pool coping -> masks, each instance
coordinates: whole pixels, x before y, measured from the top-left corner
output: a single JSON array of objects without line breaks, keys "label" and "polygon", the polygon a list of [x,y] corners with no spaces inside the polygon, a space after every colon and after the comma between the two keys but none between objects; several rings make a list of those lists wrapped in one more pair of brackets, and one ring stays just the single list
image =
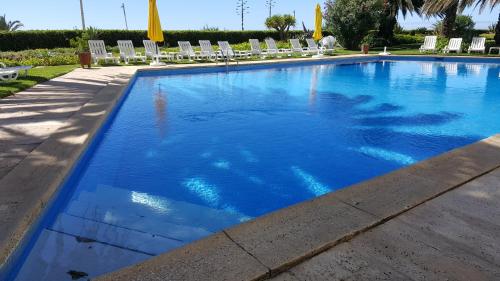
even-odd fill
[{"label": "pool coping", "polygon": [[[10,208],[15,208],[9,214],[14,217],[13,223],[8,226],[7,237],[0,237],[0,277],[3,270],[8,270],[10,265],[7,261],[15,260],[17,251],[21,247],[25,237],[29,237],[30,232],[46,208],[58,194],[59,188],[110,115],[125,92],[133,76],[144,71],[158,71],[214,67],[224,67],[224,64],[215,65],[211,64],[180,65],[154,68],[137,66],[134,74],[122,74],[97,94],[95,98],[85,105],[71,119],[70,126],[62,128],[44,142],[0,181],[4,202],[9,202],[9,196],[13,197]],[[115,274],[147,271],[147,265],[159,260],[166,264],[174,262],[188,262],[191,256],[185,256],[186,260],[175,259],[175,255],[182,257],[182,253],[195,251],[202,256],[208,249],[217,254],[229,258],[229,253],[238,253],[247,266],[253,264],[253,268],[264,269],[265,273],[250,271],[253,277],[247,280],[257,279],[275,274],[288,266],[297,262],[295,258],[287,258],[283,264],[279,259],[261,262],[258,252],[253,253],[249,251],[256,241],[242,239],[247,231],[258,234],[253,228],[258,229],[267,224],[260,225],[264,221],[281,220],[288,216],[301,219],[293,215],[293,210],[310,208],[314,205],[313,210],[320,205],[333,200],[343,208],[335,212],[353,212],[365,221],[361,230],[380,223],[380,218],[371,212],[362,209],[358,202],[350,202],[349,193],[359,189],[355,186],[371,185],[391,180],[397,182],[402,175],[408,177],[407,173],[400,174],[398,170],[395,175],[391,174],[306,202],[290,207],[227,230],[195,243],[158,257],[149,262],[119,271]],[[355,59],[389,59],[376,55],[351,55],[345,56],[326,57],[320,60],[311,58],[242,62],[238,65],[260,65],[316,62]],[[298,254],[302,257],[308,257],[330,247],[336,239],[315,246],[306,252]],[[29,193],[27,200],[17,203],[19,192]],[[500,58],[486,58],[480,57],[481,61],[485,59],[500,63]],[[498,142],[498,136],[480,143]],[[70,138],[68,145],[61,145],[60,140]],[[223,261],[228,265],[233,261],[241,261],[238,258]],[[420,166],[432,163],[432,159],[416,165]],[[468,60],[475,57],[450,57],[445,58],[457,58]],[[342,240],[356,233],[348,231],[348,236],[342,235]],[[33,165],[43,158],[44,163],[40,165]],[[407,209],[396,208],[398,213]],[[220,275],[224,272],[209,271]],[[222,253],[215,250],[226,249]],[[208,263],[209,268],[213,268],[213,264]],[[397,57],[415,57],[413,56],[393,56]],[[332,212],[326,207],[326,213]],[[109,276],[102,280],[111,280]],[[395,216],[393,211],[389,216]],[[409,170],[412,166],[402,170]],[[427,177],[421,177],[427,181]],[[273,239],[267,240],[273,243]],[[275,228],[274,232],[279,233]]]}]

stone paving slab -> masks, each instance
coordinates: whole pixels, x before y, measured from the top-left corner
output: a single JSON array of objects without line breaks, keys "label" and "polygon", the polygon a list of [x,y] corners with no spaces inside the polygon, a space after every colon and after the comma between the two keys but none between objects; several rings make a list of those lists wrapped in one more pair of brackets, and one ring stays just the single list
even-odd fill
[{"label": "stone paving slab", "polygon": [[379,221],[376,217],[344,203],[331,196],[324,196],[307,202],[290,207],[286,212],[276,212],[235,227],[226,230],[227,234],[239,245],[254,256],[273,271],[278,271],[296,263],[305,258],[312,256],[333,246],[341,240],[354,235],[362,229],[372,226]]},{"label": "stone paving slab", "polygon": [[373,229],[358,236],[291,269],[283,276],[278,276],[272,280],[287,280],[291,276],[297,280],[500,280],[500,245],[498,238],[500,234],[500,221],[497,219],[500,215],[500,168],[492,172],[468,183],[437,198],[429,201]]},{"label": "stone paving slab", "polygon": [[[256,280],[268,275],[269,270],[232,241],[223,233],[218,233],[197,243],[190,244],[180,249],[172,251],[168,255],[160,256],[160,258],[152,259],[141,264],[135,265],[117,273],[100,278],[99,280],[128,280],[132,281],[153,280],[162,281],[166,280],[173,281],[196,280],[225,280],[229,281],[248,280]],[[152,267],[155,271],[151,272]]]}]

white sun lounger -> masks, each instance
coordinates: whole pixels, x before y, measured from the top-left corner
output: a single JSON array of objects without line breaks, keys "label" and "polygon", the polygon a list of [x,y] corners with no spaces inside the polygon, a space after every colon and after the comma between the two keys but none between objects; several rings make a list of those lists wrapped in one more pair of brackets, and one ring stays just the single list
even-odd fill
[{"label": "white sun lounger", "polygon": [[111,54],[113,53],[108,53],[106,50],[105,45],[103,40],[89,40],[88,42],[91,55],[92,59],[94,60],[94,64],[98,64],[99,60],[103,60],[106,62],[110,61],[112,62],[119,63],[120,59],[119,57],[115,57]]},{"label": "white sun lounger", "polygon": [[472,41],[468,50],[468,53],[475,52],[480,52],[484,54],[486,50],[485,45],[486,38],[482,37],[474,37],[472,40]]},{"label": "white sun lounger", "polygon": [[17,66],[7,67],[4,63],[0,62],[0,70],[6,71],[18,71],[18,73],[24,71],[24,76],[27,76],[28,74],[28,70],[32,69],[32,66]]},{"label": "white sun lounger", "polygon": [[334,36],[329,36],[322,38],[320,42],[321,46],[321,50],[324,52],[322,53],[332,53],[335,51],[336,39]]},{"label": "white sun lounger", "polygon": [[462,38],[451,38],[447,46],[443,49],[443,53],[448,53],[452,52],[461,53],[462,51]]},{"label": "white sun lounger", "polygon": [[13,81],[17,79],[19,75],[19,70],[11,69],[2,69],[4,68],[0,69],[0,81],[7,81],[5,82]]},{"label": "white sun lounger", "polygon": [[220,55],[224,57],[228,57],[229,59],[238,58],[250,58],[251,54],[249,52],[245,51],[234,51],[230,45],[228,41],[218,41]]},{"label": "white sun lounger", "polygon": [[312,53],[319,54],[323,53],[323,50],[319,48],[314,39],[310,38],[306,40],[308,46],[307,49]]},{"label": "white sun lounger", "polygon": [[268,51],[265,51],[261,49],[260,43],[258,39],[251,39],[249,40],[251,48],[250,54],[253,55],[260,56],[263,58],[264,58],[269,55],[276,55],[276,53],[268,53]]},{"label": "white sun lounger", "polygon": [[267,47],[267,53],[271,54],[272,53],[277,55],[281,54],[285,54],[289,55],[291,54],[291,50],[289,49],[278,49],[278,48],[274,39],[270,38],[266,39],[265,40]]},{"label": "white sun lounger", "polygon": [[312,51],[310,50],[306,47],[302,47],[301,43],[300,43],[299,39],[290,39],[290,43],[292,47],[292,52],[301,54],[302,56],[306,56],[309,54],[317,53],[317,51]]},{"label": "white sun lounger", "polygon": [[200,58],[205,58],[209,60],[218,60],[219,56],[220,57],[214,50],[209,40],[199,40],[200,47],[201,49],[200,54]]},{"label": "white sun lounger", "polygon": [[436,51],[437,37],[438,36],[426,36],[423,44],[420,48],[420,52],[434,52]]},{"label": "white sun lounger", "polygon": [[139,60],[143,62],[146,62],[146,56],[143,56],[142,53],[136,52],[133,44],[131,40],[118,40],[117,42],[119,50],[120,50],[120,56],[123,61],[128,65],[131,60],[135,62]]},{"label": "white sun lounger", "polygon": [[173,60],[174,58],[175,53],[168,53],[164,51],[160,51],[159,48],[155,42],[150,40],[143,40],[143,44],[145,48],[145,54],[147,58],[149,58],[154,61],[155,60],[165,59],[169,60]]},{"label": "white sun lounger", "polygon": [[179,59],[188,58],[191,62],[194,58],[196,60],[200,58],[198,57],[199,53],[196,53],[192,47],[190,42],[188,41],[178,41],[179,48],[180,50],[178,54],[177,53],[177,58]]}]

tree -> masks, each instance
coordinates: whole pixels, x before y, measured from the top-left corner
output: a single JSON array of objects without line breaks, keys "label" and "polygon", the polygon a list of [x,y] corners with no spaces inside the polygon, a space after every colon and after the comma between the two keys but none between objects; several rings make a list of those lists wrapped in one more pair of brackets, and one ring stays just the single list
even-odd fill
[{"label": "tree", "polygon": [[24,26],[21,22],[17,20],[15,21],[11,21],[7,22],[6,17],[6,15],[2,15],[4,16],[0,16],[0,31],[15,31]]},{"label": "tree", "polygon": [[351,50],[358,48],[361,42],[370,31],[378,28],[379,20],[381,16],[383,8],[383,3],[379,0],[328,0],[325,2],[326,8],[325,17],[327,29],[333,30],[333,32],[344,47]]},{"label": "tree", "polygon": [[276,30],[279,32],[280,38],[281,40],[285,40],[288,36],[288,35],[290,28],[295,26],[296,24],[296,19],[292,15],[286,14],[284,15],[275,15],[270,17],[266,19],[265,24],[267,28]]},{"label": "tree", "polygon": [[237,0],[237,2],[236,13],[241,16],[241,24],[242,32],[244,29],[244,19],[245,15],[249,13],[249,11],[248,0]]},{"label": "tree", "polygon": [[425,0],[384,0],[383,11],[380,21],[379,31],[378,35],[383,38],[389,43],[393,41],[394,37],[394,30],[396,26],[398,14],[401,12],[404,18],[408,13],[412,14],[415,13],[420,16],[421,12],[421,8]]},{"label": "tree", "polygon": [[427,0],[424,5],[424,11],[429,15],[439,15],[444,17],[443,26],[443,32],[445,36],[450,37],[454,36],[456,17],[458,12],[462,12],[467,7],[471,6],[480,7],[480,12],[484,10],[485,7],[489,6],[493,8],[498,5],[500,5],[500,0]]},{"label": "tree", "polygon": [[[454,32],[453,32],[455,36],[463,38],[467,41],[470,41],[474,35],[474,30],[475,24],[471,16],[459,15],[457,15],[455,20],[454,27]],[[434,27],[436,34],[440,35],[444,35],[444,24],[443,20],[441,20],[434,25]]]},{"label": "tree", "polygon": [[276,0],[266,0],[266,6],[269,10],[269,17],[273,16],[272,15],[272,8],[274,8],[276,3]]}]

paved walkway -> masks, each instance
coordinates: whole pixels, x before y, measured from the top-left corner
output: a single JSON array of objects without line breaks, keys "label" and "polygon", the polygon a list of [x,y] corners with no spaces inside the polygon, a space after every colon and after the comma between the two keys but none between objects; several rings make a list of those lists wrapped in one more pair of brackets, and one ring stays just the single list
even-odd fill
[{"label": "paved walkway", "polygon": [[323,280],[500,280],[500,168],[415,208],[375,228],[333,248],[295,267],[273,279],[274,281]]},{"label": "paved walkway", "polygon": [[8,173],[32,151],[57,130],[66,124],[67,120],[85,104],[89,101],[116,76],[117,72],[122,72],[124,68],[109,67],[87,70],[79,69],[14,95],[0,100],[0,180]]}]

